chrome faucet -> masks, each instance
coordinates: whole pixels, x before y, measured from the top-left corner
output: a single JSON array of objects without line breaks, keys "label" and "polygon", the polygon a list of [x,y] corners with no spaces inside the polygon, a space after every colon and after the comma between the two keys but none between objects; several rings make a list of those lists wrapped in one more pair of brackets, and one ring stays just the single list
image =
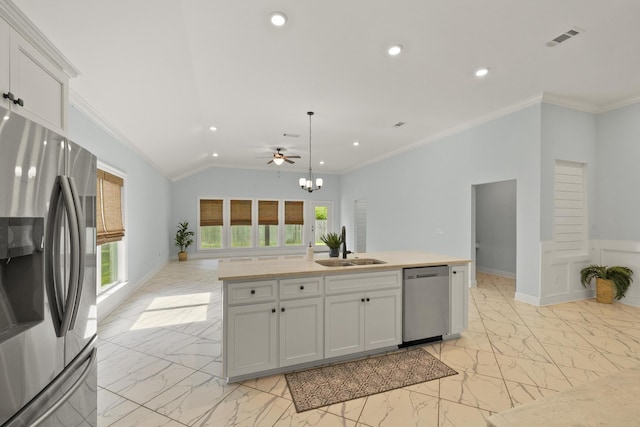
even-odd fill
[{"label": "chrome faucet", "polygon": [[342,246],[342,254],[343,259],[346,259],[347,258],[347,254],[352,253],[351,251],[347,251],[346,242],[346,227],[344,226],[343,225],[341,230]]}]

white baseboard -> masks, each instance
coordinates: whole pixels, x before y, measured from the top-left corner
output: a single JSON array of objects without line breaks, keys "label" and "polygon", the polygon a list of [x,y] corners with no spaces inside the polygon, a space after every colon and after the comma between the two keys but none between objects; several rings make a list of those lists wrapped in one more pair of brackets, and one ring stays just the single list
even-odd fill
[{"label": "white baseboard", "polygon": [[118,307],[141,286],[147,281],[161,270],[168,262],[168,260],[156,268],[150,271],[137,281],[133,282],[128,281],[114,286],[98,296],[97,299],[97,319],[99,324],[103,320],[114,310]]},{"label": "white baseboard", "polygon": [[503,271],[486,267],[481,266],[477,265],[479,266],[476,266],[476,271],[482,273],[491,274],[493,275],[511,279],[516,279],[516,275],[515,273]]},{"label": "white baseboard", "polygon": [[536,297],[531,296],[527,294],[516,292],[513,298],[517,301],[526,303],[531,305],[540,306],[540,299]]}]

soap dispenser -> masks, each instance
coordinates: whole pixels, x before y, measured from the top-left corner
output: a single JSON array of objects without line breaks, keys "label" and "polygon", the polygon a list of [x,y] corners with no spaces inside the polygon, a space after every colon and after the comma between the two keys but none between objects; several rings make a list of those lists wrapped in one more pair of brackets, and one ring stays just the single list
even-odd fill
[{"label": "soap dispenser", "polygon": [[313,261],[314,257],[314,251],[311,242],[309,242],[309,245],[307,249],[307,258],[309,261]]}]

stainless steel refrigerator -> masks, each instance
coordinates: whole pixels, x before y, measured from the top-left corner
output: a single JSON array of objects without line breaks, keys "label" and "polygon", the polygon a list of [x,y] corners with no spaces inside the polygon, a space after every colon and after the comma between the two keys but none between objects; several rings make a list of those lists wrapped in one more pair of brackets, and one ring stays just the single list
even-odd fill
[{"label": "stainless steel refrigerator", "polygon": [[0,107],[0,425],[4,427],[27,426],[95,426],[97,422],[96,329],[96,247],[95,232],[96,158],[84,148],[47,129]]}]

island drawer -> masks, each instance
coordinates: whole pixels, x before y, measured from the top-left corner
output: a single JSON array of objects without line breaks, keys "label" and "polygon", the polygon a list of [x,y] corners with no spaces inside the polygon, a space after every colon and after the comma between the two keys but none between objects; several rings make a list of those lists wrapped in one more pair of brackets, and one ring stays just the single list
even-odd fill
[{"label": "island drawer", "polygon": [[377,272],[333,275],[329,275],[325,277],[325,286],[327,294],[341,293],[355,291],[364,291],[380,289],[400,288],[402,283],[402,270],[389,270]]},{"label": "island drawer", "polygon": [[280,280],[280,297],[284,299],[304,297],[321,296],[323,293],[323,277],[302,277],[298,278],[284,279]]},{"label": "island drawer", "polygon": [[234,305],[248,303],[266,302],[275,300],[277,296],[277,280],[268,280],[264,281],[242,282],[229,284],[227,288],[228,292],[228,305]]}]

